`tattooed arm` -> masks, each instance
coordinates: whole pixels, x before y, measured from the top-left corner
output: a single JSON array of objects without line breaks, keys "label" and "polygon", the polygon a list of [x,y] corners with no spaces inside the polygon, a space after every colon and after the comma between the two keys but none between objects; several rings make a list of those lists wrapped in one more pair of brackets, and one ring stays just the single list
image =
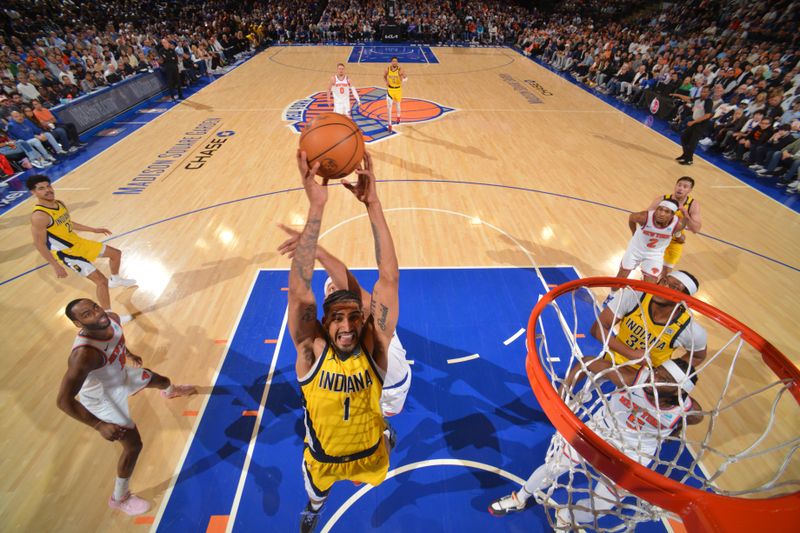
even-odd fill
[{"label": "tattooed arm", "polygon": [[320,164],[317,163],[309,169],[305,153],[298,152],[297,159],[304,188],[310,203],[306,224],[300,236],[292,262],[289,277],[288,306],[288,325],[290,334],[297,350],[296,371],[299,377],[305,376],[310,370],[316,359],[314,348],[315,340],[323,335],[317,316],[316,300],[311,289],[311,280],[313,275],[317,242],[319,235],[324,208],[327,198],[326,179],[321,186],[314,178]]},{"label": "tattooed arm", "polygon": [[343,181],[343,185],[356,195],[358,199],[366,204],[373,234],[376,260],[380,276],[373,288],[368,321],[373,333],[373,346],[369,345],[368,336],[365,340],[367,348],[371,350],[376,363],[382,370],[387,368],[387,352],[389,343],[395,331],[399,316],[399,299],[398,295],[399,279],[399,268],[392,237],[377,194],[371,156],[365,152],[364,170],[357,170],[359,181],[355,187]]}]

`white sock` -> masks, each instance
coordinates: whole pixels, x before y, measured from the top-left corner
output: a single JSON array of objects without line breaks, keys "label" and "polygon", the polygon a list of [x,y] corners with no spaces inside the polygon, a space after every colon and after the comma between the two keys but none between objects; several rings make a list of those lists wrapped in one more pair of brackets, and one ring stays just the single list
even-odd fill
[{"label": "white sock", "polygon": [[392,111],[393,105],[390,100],[388,107],[388,121],[390,125],[392,121]]},{"label": "white sock", "polygon": [[114,280],[119,279],[119,275],[117,274],[111,274],[110,279]]},{"label": "white sock", "polygon": [[171,394],[173,391],[173,385],[171,384],[165,389],[164,390],[166,394]]},{"label": "white sock", "polygon": [[399,101],[397,103],[397,115],[399,121],[401,114],[401,105]]},{"label": "white sock", "polygon": [[113,499],[117,501],[121,501],[129,491],[129,482],[130,478],[125,478],[115,477],[115,485],[113,495]]}]

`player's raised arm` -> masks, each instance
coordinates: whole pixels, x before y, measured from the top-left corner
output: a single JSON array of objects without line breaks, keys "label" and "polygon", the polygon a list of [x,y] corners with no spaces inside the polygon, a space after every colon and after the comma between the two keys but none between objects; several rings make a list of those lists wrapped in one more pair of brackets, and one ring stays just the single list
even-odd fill
[{"label": "player's raised arm", "polygon": [[356,171],[359,183],[355,186],[342,182],[356,197],[366,205],[373,233],[375,253],[379,274],[378,280],[373,288],[369,319],[373,326],[375,337],[374,357],[379,366],[386,368],[386,351],[397,324],[399,316],[399,268],[393,241],[376,189],[376,183],[371,156],[365,151],[364,168]]},{"label": "player's raised arm", "polygon": [[309,168],[305,152],[297,151],[297,160],[303,186],[310,203],[305,227],[300,235],[291,266],[289,277],[288,306],[288,327],[297,351],[296,369],[298,376],[306,375],[315,361],[313,346],[314,340],[322,335],[321,328],[317,319],[317,310],[315,298],[311,288],[311,281],[314,270],[316,249],[325,204],[327,200],[327,180],[321,185],[314,179],[320,163],[316,163]]},{"label": "player's raised arm", "polygon": [[[364,305],[368,308],[371,295],[363,289],[355,278],[343,262],[325,249],[321,245],[317,244],[316,251],[316,258],[329,275],[335,287],[340,288],[344,288],[357,294],[361,294]],[[279,245],[278,250],[281,254],[293,259],[301,233],[280,223],[279,228],[289,235],[289,238]]]},{"label": "player's raised arm", "polygon": [[632,235],[635,234],[637,225],[644,226],[647,221],[648,211],[642,211],[640,212],[636,212],[629,215],[629,219],[628,223]]},{"label": "player's raised arm", "polygon": [[695,199],[691,204],[688,209],[684,207],[680,209],[683,211],[686,222],[686,228],[694,233],[698,233],[702,226],[702,221],[700,207]]}]

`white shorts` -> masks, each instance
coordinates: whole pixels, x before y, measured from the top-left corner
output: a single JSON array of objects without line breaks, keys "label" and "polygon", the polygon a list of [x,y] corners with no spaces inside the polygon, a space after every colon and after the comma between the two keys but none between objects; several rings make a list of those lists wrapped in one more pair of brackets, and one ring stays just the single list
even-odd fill
[{"label": "white shorts", "polygon": [[339,101],[334,99],[334,112],[340,114],[350,116],[351,107],[349,99],[347,100],[343,100]]},{"label": "white shorts", "polygon": [[401,412],[405,402],[411,383],[411,370],[406,358],[406,352],[396,334],[391,339],[388,351],[388,366],[380,402],[382,411],[385,416],[392,416]]},{"label": "white shorts", "polygon": [[131,418],[129,412],[128,397],[135,394],[148,385],[152,377],[152,372],[143,368],[125,367],[126,379],[125,384],[108,390],[99,385],[80,390],[78,397],[79,402],[90,412],[99,419],[107,423],[111,423],[130,428],[134,428],[135,424]]},{"label": "white shorts", "polygon": [[656,277],[660,276],[663,266],[663,248],[659,253],[655,254],[650,250],[644,251],[640,249],[629,246],[624,255],[621,262],[622,268],[632,271],[639,267],[644,274]]}]

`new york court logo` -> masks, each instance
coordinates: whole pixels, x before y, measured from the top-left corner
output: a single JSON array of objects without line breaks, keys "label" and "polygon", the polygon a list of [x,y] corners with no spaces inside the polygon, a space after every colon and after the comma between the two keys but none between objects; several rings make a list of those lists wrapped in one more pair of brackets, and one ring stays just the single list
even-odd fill
[{"label": "new york court logo", "polygon": [[[371,87],[364,87],[356,89],[362,104],[352,109],[351,116],[362,132],[365,142],[370,143],[381,141],[399,133],[398,131],[389,131],[385,88]],[[327,105],[326,91],[320,91],[300,100],[291,103],[283,112],[283,120],[289,122],[289,126],[297,133],[301,133],[307,123],[311,121],[321,114],[333,111],[332,106]],[[432,101],[415,98],[403,98],[400,125],[436,120],[455,110]]]}]

